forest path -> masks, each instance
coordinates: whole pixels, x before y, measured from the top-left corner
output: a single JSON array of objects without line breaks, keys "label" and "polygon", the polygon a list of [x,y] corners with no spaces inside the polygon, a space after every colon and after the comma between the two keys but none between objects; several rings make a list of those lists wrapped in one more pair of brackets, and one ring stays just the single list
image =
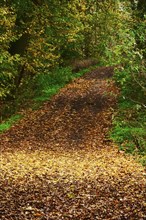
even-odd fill
[{"label": "forest path", "polygon": [[34,111],[30,111],[28,115],[8,131],[1,135],[1,141],[0,145],[1,149],[0,196],[0,219],[5,220],[49,220],[53,219],[58,220],[64,219],[65,220],[88,220],[108,220],[112,219],[123,220],[142,220],[146,219],[146,203],[145,199],[146,193],[146,187],[144,167],[134,161],[133,157],[120,152],[108,139],[107,133],[111,126],[111,122],[118,94],[118,90],[111,78],[114,69],[110,67],[101,67],[75,80],[64,88],[49,101],[44,104],[41,109]]}]

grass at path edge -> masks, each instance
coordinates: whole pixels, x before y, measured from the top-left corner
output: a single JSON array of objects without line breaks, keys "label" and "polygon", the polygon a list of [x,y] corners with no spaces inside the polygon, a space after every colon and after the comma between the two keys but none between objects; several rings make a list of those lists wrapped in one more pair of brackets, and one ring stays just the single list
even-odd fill
[{"label": "grass at path edge", "polygon": [[5,105],[4,106],[2,112],[0,128],[0,133],[2,133],[7,130],[14,124],[20,120],[23,116],[23,110],[31,109],[34,110],[38,109],[44,102],[51,99],[51,97],[58,93],[60,89],[64,87],[66,84],[70,83],[73,79],[78,78],[82,76],[89,71],[93,70],[94,69],[98,67],[96,66],[91,66],[93,67],[83,69],[77,73],[72,73],[72,69],[69,67],[57,68],[53,71],[48,73],[49,74],[40,74],[36,76],[32,81],[32,79],[27,82],[27,84],[23,85],[17,97],[13,102],[9,102]]}]

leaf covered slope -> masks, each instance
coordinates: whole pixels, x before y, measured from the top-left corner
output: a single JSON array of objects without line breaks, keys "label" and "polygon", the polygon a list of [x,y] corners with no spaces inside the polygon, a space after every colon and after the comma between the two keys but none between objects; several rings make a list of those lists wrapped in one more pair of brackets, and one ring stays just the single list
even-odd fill
[{"label": "leaf covered slope", "polygon": [[71,219],[76,220],[81,219],[102,220],[115,219],[142,220],[146,219],[145,212],[146,205],[145,200],[145,177],[144,168],[139,164],[135,162],[133,157],[120,152],[109,140],[107,134],[111,126],[111,121],[113,112],[116,105],[116,99],[119,92],[110,77],[113,73],[113,69],[109,67],[101,67],[75,80],[64,88],[48,102],[43,105],[41,109],[31,112],[16,125],[9,130],[1,135],[1,157],[0,188],[1,206],[0,208],[2,220],[21,219],[43,220],[52,219],[58,220],[62,219],[66,220]]}]

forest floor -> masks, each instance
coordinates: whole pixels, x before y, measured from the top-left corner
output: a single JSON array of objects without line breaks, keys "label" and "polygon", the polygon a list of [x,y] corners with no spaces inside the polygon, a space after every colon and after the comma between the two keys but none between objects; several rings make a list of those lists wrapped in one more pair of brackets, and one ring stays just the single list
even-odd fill
[{"label": "forest floor", "polygon": [[142,220],[146,219],[146,186],[145,171],[141,164],[137,163],[133,156],[127,155],[119,150],[109,139],[107,134],[111,127],[112,118],[116,108],[117,97],[119,93],[118,89],[111,78],[114,69],[110,67],[100,67],[95,70],[84,75],[83,77],[76,79],[65,87],[49,101],[45,103],[41,108],[35,111],[29,110],[21,121],[5,132],[1,136],[1,141],[0,145],[1,149],[0,184],[0,219],[3,220],[70,220]]}]

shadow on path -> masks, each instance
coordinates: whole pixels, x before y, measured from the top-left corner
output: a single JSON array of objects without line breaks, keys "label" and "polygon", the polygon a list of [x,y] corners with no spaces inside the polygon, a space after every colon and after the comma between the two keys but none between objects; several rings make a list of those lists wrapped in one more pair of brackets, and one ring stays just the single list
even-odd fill
[{"label": "shadow on path", "polygon": [[30,112],[26,117],[8,131],[1,135],[0,197],[0,219],[5,220],[95,220],[142,220],[146,219],[145,210],[145,177],[144,168],[131,157],[120,152],[110,143],[108,147],[107,138],[107,134],[110,128],[112,116],[116,102],[116,97],[118,94],[118,90],[114,84],[109,78],[113,72],[113,68],[100,68],[92,72],[87,74],[83,77],[75,80],[64,88],[50,101],[45,103],[40,110]]},{"label": "shadow on path", "polygon": [[75,80],[60,91],[57,95],[53,97],[51,101],[45,103],[41,109],[31,113],[18,124],[13,127],[2,135],[2,140],[1,144],[3,145],[2,149],[6,150],[7,149],[21,148],[25,149],[29,148],[38,149],[38,147],[55,148],[55,146],[65,147],[67,149],[76,148],[101,147],[106,141],[107,132],[110,127],[111,121],[112,109],[116,103],[116,97],[118,93],[118,90],[112,81],[108,79],[113,73],[113,68],[109,67],[101,67],[86,74],[82,77]]}]

